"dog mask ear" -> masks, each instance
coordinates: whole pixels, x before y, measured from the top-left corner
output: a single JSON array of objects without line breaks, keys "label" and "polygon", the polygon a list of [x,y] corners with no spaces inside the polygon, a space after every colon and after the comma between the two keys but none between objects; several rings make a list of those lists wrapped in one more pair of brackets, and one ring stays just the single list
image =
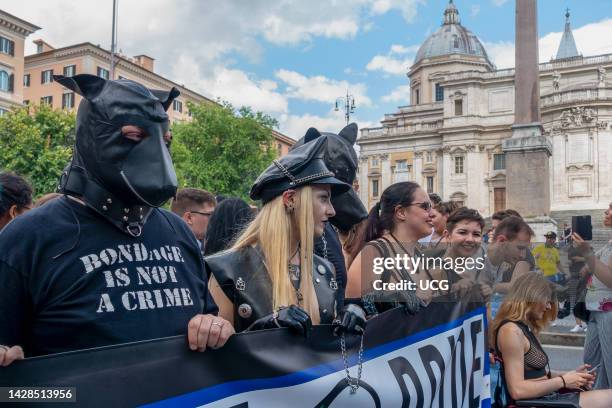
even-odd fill
[{"label": "dog mask ear", "polygon": [[316,128],[312,127],[308,129],[304,137],[304,143],[307,143],[311,141],[316,139],[321,136],[321,134]]},{"label": "dog mask ear", "polygon": [[70,77],[66,77],[62,75],[54,75],[53,77],[56,82],[84,97],[86,100],[91,100],[98,96],[102,91],[107,81],[107,80],[94,75],[86,74],[80,74]]},{"label": "dog mask ear", "polygon": [[353,123],[351,123],[343,128],[338,135],[343,139],[347,141],[351,145],[352,145],[356,142],[358,130],[357,124]]},{"label": "dog mask ear", "polygon": [[152,94],[159,99],[165,111],[167,111],[170,106],[174,100],[180,95],[180,91],[175,87],[171,87],[170,91],[156,90],[151,89]]}]

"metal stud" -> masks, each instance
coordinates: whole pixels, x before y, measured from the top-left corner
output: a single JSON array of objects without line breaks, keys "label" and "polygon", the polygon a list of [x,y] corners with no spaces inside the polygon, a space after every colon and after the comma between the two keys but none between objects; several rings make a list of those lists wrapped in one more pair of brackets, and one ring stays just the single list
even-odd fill
[{"label": "metal stud", "polygon": [[324,275],[326,271],[326,268],[322,265],[318,265],[317,268],[318,273],[322,275]]},{"label": "metal stud", "polygon": [[331,289],[335,291],[336,290],[338,289],[338,285],[336,280],[333,278],[332,278],[329,283]]},{"label": "metal stud", "polygon": [[238,306],[238,313],[241,318],[247,319],[251,317],[253,312],[252,308],[249,304],[245,303],[242,304]]},{"label": "metal stud", "polygon": [[129,213],[130,209],[129,211],[129,208],[124,208],[124,213],[127,213],[125,214]]},{"label": "metal stud", "polygon": [[108,210],[108,207],[105,205],[103,205],[102,208],[105,212],[106,211]]},{"label": "metal stud", "polygon": [[140,214],[139,219],[142,220],[143,218],[142,214],[141,216]]},{"label": "metal stud", "polygon": [[127,222],[128,220],[128,218],[129,217],[125,216],[122,218],[124,219],[122,220]]},{"label": "metal stud", "polygon": [[112,199],[110,198],[108,198],[107,201],[108,204],[112,204]]},{"label": "metal stud", "polygon": [[327,309],[323,309],[322,312],[323,314],[327,314],[328,310]]},{"label": "metal stud", "polygon": [[320,279],[318,278],[315,279],[316,283],[320,283]]}]

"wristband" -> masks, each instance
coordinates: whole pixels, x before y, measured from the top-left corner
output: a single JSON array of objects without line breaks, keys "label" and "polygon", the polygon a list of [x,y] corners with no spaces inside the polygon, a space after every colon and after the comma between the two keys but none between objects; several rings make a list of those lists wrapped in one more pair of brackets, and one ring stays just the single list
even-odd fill
[{"label": "wristband", "polygon": [[566,383],[566,382],[563,377],[562,374],[560,377],[563,383],[563,387],[561,388],[567,388]]}]

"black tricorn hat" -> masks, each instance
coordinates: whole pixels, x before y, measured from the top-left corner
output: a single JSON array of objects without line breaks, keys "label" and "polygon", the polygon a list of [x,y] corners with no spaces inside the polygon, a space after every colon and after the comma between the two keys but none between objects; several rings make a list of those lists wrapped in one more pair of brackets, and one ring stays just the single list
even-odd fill
[{"label": "black tricorn hat", "polygon": [[347,191],[352,187],[334,177],[334,173],[327,168],[323,159],[324,150],[328,140],[320,138],[311,143],[307,143],[294,149],[284,156],[274,161],[255,181],[250,192],[250,198],[254,200],[261,200],[264,204],[288,190],[311,184],[330,184],[333,196]]}]

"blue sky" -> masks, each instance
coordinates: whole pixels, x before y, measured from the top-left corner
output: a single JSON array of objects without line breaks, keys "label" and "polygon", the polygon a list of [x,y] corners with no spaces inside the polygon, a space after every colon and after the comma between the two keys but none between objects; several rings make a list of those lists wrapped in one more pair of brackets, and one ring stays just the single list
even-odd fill
[{"label": "blue sky", "polygon": [[[406,73],[419,46],[427,36],[439,28],[448,0],[329,0],[325,1],[275,0],[198,1],[194,0],[119,0],[119,48],[127,55],[147,54],[156,58],[156,71],[203,94],[267,112],[279,120],[281,131],[298,139],[309,126],[317,126],[320,130],[338,131],[344,123],[343,112],[333,112],[334,99],[345,94],[347,88],[355,96],[357,108],[353,118],[361,126],[378,126],[383,115],[409,103]],[[85,41],[109,47],[111,1],[49,0],[45,2],[0,0],[0,8],[44,28],[27,40],[42,38],[57,47]],[[612,0],[539,0],[538,5],[541,62],[548,60],[555,54],[564,24],[565,7],[570,7],[572,25],[579,51],[586,56],[612,52]],[[514,66],[514,0],[455,0],[462,23],[479,37],[496,65],[500,68]]]}]

